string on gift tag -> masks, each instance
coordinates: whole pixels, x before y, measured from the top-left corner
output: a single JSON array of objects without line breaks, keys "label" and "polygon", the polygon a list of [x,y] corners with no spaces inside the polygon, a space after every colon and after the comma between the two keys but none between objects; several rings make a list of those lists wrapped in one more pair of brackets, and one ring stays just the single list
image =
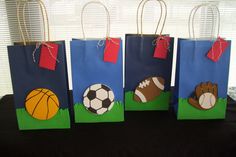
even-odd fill
[{"label": "string on gift tag", "polygon": [[35,56],[35,52],[36,54],[37,49],[39,49],[40,45],[39,43],[36,43],[36,46],[33,52],[32,53],[33,62],[35,63],[36,61]]},{"label": "string on gift tag", "polygon": [[152,45],[155,46],[157,45],[160,40],[164,40],[166,44],[164,45],[167,50],[170,51],[170,49],[169,44],[170,44],[168,40],[162,36],[161,36],[157,38],[152,41]]},{"label": "string on gift tag", "polygon": [[[229,45],[229,43],[225,40],[223,38],[219,37],[220,23],[220,13],[219,9],[216,5],[209,3],[204,3],[202,4],[197,6],[192,9],[190,13],[188,22],[189,38],[192,38],[192,36],[194,40],[197,40],[194,29],[194,23],[195,15],[200,8],[202,7],[206,7],[210,9],[212,16],[212,23],[211,36],[211,40],[215,39],[214,38],[214,33],[213,29],[216,22],[218,23],[217,30],[217,34],[216,36],[217,38],[212,45],[209,51],[207,52],[206,57],[207,57],[214,62],[216,62],[220,59],[221,55],[225,52],[226,49]],[[216,18],[214,16],[218,17],[217,18],[217,20],[213,20]],[[191,30],[192,28],[192,32]]]},{"label": "string on gift tag", "polygon": [[154,40],[152,42],[153,45],[155,45],[155,48],[153,57],[156,58],[162,59],[166,59],[168,55],[168,52],[170,52],[169,44],[170,42],[170,37],[168,36],[160,36],[158,37]]},{"label": "string on gift tag", "polygon": [[210,59],[215,62],[217,62],[220,58],[221,56],[225,51],[228,46],[229,45],[227,41],[222,38],[218,37],[216,41],[212,44],[211,49],[208,51],[207,56]]},{"label": "string on gift tag", "polygon": [[120,48],[120,42],[121,42],[120,38],[106,38],[105,48],[104,52],[104,56],[103,58],[104,62],[110,62],[116,64],[117,60],[118,60],[118,56]]},{"label": "string on gift tag", "polygon": [[[105,40],[102,40],[102,39],[98,41],[97,44],[97,48],[98,50],[100,46],[101,47],[105,45]],[[109,38],[107,39],[112,42],[113,44],[118,45],[120,44],[116,42],[113,40],[114,39]],[[110,45],[110,41],[109,43],[109,44],[105,46],[104,52],[106,49],[109,45]]]},{"label": "string on gift tag", "polygon": [[104,46],[105,42],[105,40],[102,40],[102,39],[98,41],[97,44],[97,49],[100,49],[98,48]]},{"label": "string on gift tag", "polygon": [[103,58],[104,62],[110,62],[115,64],[117,62],[120,46],[120,39],[118,38],[112,38],[108,37],[110,38],[106,38],[106,40],[99,40],[97,44],[97,48],[98,48],[105,45],[104,52],[104,56]]},{"label": "string on gift tag", "polygon": [[[58,50],[58,44],[52,43],[46,43],[46,41],[50,41],[50,37],[49,24],[48,16],[46,7],[42,0],[34,0],[39,6],[42,18],[43,26],[43,41],[39,42],[41,43],[36,43],[36,46],[32,54],[33,61],[36,62],[35,55],[36,51],[42,46],[41,48],[39,62],[39,67],[54,71],[56,66],[56,62],[60,63],[59,62],[58,58],[57,60]],[[17,8],[17,19],[19,27],[21,37],[23,40],[24,45],[26,46],[27,42],[31,42],[29,33],[27,29],[26,22],[25,18],[26,18],[25,14],[26,10],[26,4],[34,1],[32,0],[21,0],[23,1],[18,1]],[[22,23],[20,19],[20,6],[24,7],[23,8],[22,14],[23,18],[23,27],[21,25]],[[24,33],[23,28],[25,29],[25,34]],[[25,36],[23,36],[26,35],[26,39]]]},{"label": "string on gift tag", "polygon": [[107,17],[107,23],[106,40],[99,40],[97,44],[97,48],[98,50],[100,46],[101,47],[105,45],[104,52],[104,62],[109,62],[116,63],[118,56],[120,46],[120,39],[116,38],[111,38],[110,35],[110,15],[108,10],[106,6],[100,2],[98,1],[93,1],[86,3],[83,7],[81,13],[81,24],[82,32],[84,40],[86,40],[85,34],[83,21],[83,17],[84,11],[87,6],[91,4],[98,4],[102,6],[105,9]]},{"label": "string on gift tag", "polygon": [[[217,38],[216,42],[218,41],[220,46],[220,52],[218,53],[218,56],[215,58],[215,51],[214,51],[214,46],[212,45],[211,50],[212,50],[212,58],[215,59],[222,55],[223,52],[223,50],[222,50],[222,42],[221,42],[220,37]],[[213,44],[214,44],[214,43]]]},{"label": "string on gift tag", "polygon": [[55,48],[51,46],[45,42],[38,42],[40,43],[36,43],[36,46],[33,52],[32,53],[32,57],[34,62],[36,62],[35,55],[36,51],[40,48],[41,44],[43,46],[46,46],[50,55],[53,59],[59,63],[59,61],[52,53],[51,49]]},{"label": "string on gift tag", "polygon": [[[160,31],[159,37],[153,41],[152,40],[152,45],[155,46],[155,49],[153,57],[156,58],[162,59],[166,59],[168,51],[169,51],[169,44],[170,40],[169,36],[168,39],[166,36],[162,37],[162,33],[166,22],[167,14],[167,7],[166,3],[162,0],[155,0],[160,6],[160,14],[156,28],[155,33],[153,34],[157,35],[157,32],[159,28],[159,26],[162,22],[162,25]],[[137,34],[141,33],[140,34],[142,37],[143,33],[143,16],[144,8],[147,2],[152,1],[150,0],[142,0],[139,4],[137,10],[136,18],[137,28]],[[140,6],[141,7],[141,11],[140,24],[141,27],[139,31],[139,18],[138,18],[140,10]]]}]

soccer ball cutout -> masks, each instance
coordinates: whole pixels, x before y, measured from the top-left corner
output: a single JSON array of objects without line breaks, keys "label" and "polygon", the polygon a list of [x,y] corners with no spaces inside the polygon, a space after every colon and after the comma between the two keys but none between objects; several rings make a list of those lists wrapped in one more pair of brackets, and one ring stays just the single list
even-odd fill
[{"label": "soccer ball cutout", "polygon": [[91,111],[93,113],[100,115],[104,114],[106,112],[111,110],[114,104],[114,94],[112,90],[108,87],[106,85],[100,84],[94,84],[85,90],[83,97],[83,103],[87,110]]}]

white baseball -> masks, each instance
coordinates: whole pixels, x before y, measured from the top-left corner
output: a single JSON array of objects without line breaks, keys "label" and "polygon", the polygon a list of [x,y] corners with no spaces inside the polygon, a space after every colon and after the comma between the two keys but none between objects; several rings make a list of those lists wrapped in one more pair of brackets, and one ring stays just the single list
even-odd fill
[{"label": "white baseball", "polygon": [[211,93],[207,92],[207,93],[202,94],[199,99],[199,103],[202,108],[205,109],[209,109],[213,107],[215,105],[216,101],[216,97]]}]

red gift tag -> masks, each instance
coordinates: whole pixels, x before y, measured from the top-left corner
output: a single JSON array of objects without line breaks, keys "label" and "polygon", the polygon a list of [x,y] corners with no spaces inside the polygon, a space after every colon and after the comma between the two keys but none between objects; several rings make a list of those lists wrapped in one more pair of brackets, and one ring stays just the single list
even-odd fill
[{"label": "red gift tag", "polygon": [[120,38],[106,38],[105,46],[104,55],[104,60],[105,62],[109,62],[116,63],[117,62],[120,45],[120,41],[121,42]]},{"label": "red gift tag", "polygon": [[216,41],[213,44],[210,50],[208,51],[207,56],[210,59],[215,62],[216,62],[220,59],[221,55],[225,52],[225,50],[228,46],[228,42],[222,38],[218,37]]},{"label": "red gift tag", "polygon": [[51,70],[53,70],[54,72],[56,65],[58,52],[58,45],[54,43],[42,43],[41,46],[40,58],[39,63],[39,67],[44,68]]},{"label": "red gift tag", "polygon": [[167,54],[169,50],[170,37],[168,36],[161,36],[157,38],[156,41],[156,45],[154,53],[154,56],[153,57],[162,59],[166,59],[167,58]]}]

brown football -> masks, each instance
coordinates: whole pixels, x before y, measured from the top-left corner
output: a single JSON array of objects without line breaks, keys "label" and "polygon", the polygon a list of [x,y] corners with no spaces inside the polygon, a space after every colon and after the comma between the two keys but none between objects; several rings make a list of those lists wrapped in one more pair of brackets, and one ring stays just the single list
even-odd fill
[{"label": "brown football", "polygon": [[157,96],[159,96],[164,89],[165,88],[164,85],[165,82],[163,78],[161,77],[150,77],[140,82],[138,86],[136,87],[134,95],[134,99],[135,101],[144,103],[147,102],[154,100]]}]

